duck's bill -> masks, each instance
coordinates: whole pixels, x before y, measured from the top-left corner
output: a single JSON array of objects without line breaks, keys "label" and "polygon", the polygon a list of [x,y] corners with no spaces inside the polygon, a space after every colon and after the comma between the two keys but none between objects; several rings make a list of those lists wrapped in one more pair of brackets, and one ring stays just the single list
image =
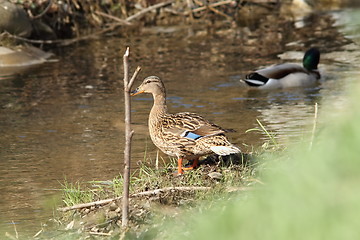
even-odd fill
[{"label": "duck's bill", "polygon": [[145,91],[139,91],[138,89],[134,89],[136,90],[131,91],[130,96],[135,96],[144,92]]}]

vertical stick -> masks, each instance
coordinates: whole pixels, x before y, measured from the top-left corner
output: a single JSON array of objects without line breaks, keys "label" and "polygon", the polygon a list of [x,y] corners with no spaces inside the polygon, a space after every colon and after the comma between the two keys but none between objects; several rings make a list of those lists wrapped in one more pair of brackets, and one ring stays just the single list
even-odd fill
[{"label": "vertical stick", "polygon": [[129,198],[130,176],[130,171],[131,149],[131,140],[134,132],[131,128],[131,111],[130,92],[131,88],[136,77],[141,69],[142,68],[138,67],[137,68],[133,75],[129,81],[129,65],[128,61],[129,55],[129,48],[128,46],[123,56],[124,74],[124,91],[125,113],[125,138],[124,161],[123,189],[122,216],[122,227],[126,228],[128,224],[129,214]]},{"label": "vertical stick", "polygon": [[124,56],[123,54],[124,76],[124,90],[125,112],[125,138],[124,161],[123,191],[122,210],[122,227],[125,228],[128,224],[129,202],[129,193],[130,171],[131,146],[131,139],[132,135],[131,126],[131,115],[130,108],[131,110],[130,101],[130,90],[128,85],[129,81],[129,67],[128,63],[129,51],[129,47],[127,47]]}]

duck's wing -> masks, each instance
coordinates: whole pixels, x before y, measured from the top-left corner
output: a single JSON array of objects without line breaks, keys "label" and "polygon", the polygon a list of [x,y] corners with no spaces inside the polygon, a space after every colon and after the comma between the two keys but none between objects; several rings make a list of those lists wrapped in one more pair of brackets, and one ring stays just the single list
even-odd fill
[{"label": "duck's wing", "polygon": [[308,71],[304,68],[299,65],[286,63],[287,64],[281,64],[272,66],[262,69],[258,70],[247,75],[246,76],[243,80],[247,85],[254,87],[260,87],[266,85],[269,81],[273,82],[277,80],[280,80],[291,74],[299,72],[304,73],[308,73]]},{"label": "duck's wing", "polygon": [[300,65],[287,63],[286,64],[282,64],[276,65],[266,68],[258,70],[256,72],[261,75],[270,79],[281,79],[287,76],[287,75],[300,72],[301,73],[308,73],[308,71]]},{"label": "duck's wing", "polygon": [[200,138],[205,137],[221,134],[227,131],[214,124],[208,121],[201,116],[197,114],[193,113],[184,112],[182,113],[173,114],[163,122],[163,131],[164,133],[173,135],[180,138],[185,138],[191,140],[196,140]]}]

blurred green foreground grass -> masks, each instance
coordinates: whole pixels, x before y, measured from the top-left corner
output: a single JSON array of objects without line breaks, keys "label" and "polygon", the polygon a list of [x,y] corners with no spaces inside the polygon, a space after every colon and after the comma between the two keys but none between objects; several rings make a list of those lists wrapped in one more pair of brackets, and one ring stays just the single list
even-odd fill
[{"label": "blurred green foreground grass", "polygon": [[325,103],[327,113],[320,117],[321,129],[318,133],[311,152],[307,144],[291,150],[286,160],[266,159],[270,162],[263,171],[264,185],[260,185],[256,188],[246,197],[238,197],[229,202],[218,202],[210,211],[196,212],[179,216],[176,223],[166,227],[168,232],[173,232],[173,237],[192,239],[287,239],[328,239],[360,239],[360,94],[360,85],[356,84],[349,100],[339,105],[334,103]]}]

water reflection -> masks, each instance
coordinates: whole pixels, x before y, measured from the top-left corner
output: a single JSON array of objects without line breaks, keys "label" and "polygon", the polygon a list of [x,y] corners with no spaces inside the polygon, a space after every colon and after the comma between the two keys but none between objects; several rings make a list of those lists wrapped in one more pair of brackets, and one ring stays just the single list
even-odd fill
[{"label": "water reflection", "polygon": [[[241,28],[226,30],[220,29],[209,35],[202,29],[195,29],[189,34],[188,30],[180,28],[170,33],[165,31],[155,34],[148,30],[131,38],[108,38],[62,49],[53,49],[60,62],[47,64],[28,75],[16,76],[12,79],[0,80],[0,119],[2,123],[0,130],[0,190],[2,194],[0,201],[1,222],[0,227],[12,232],[11,220],[17,223],[19,232],[29,231],[32,235],[40,229],[40,223],[52,215],[45,208],[43,202],[57,192],[44,189],[57,189],[65,176],[71,181],[102,180],[111,179],[122,171],[123,138],[122,55],[125,46],[130,45],[132,50],[131,61],[132,70],[139,64],[143,69],[139,79],[149,75],[157,75],[163,79],[167,88],[169,112],[193,111],[226,128],[231,128],[237,131],[228,135],[231,141],[247,151],[263,143],[265,137],[255,133],[244,133],[248,129],[255,127],[257,118],[270,130],[275,132],[281,142],[285,143],[297,136],[303,136],[312,123],[315,103],[332,98],[344,99],[348,79],[343,79],[344,72],[355,71],[353,66],[359,63],[359,48],[349,50],[342,47],[352,42],[340,34],[334,24],[338,22],[329,14],[319,14],[305,19],[303,27],[297,29],[292,21],[283,25],[275,18],[270,16],[259,22],[257,27],[252,30]],[[324,70],[324,81],[314,88],[269,92],[249,91],[241,88],[238,81],[241,76],[258,67],[289,60],[279,60],[277,54],[289,51],[302,51],[312,45],[320,46],[324,54],[319,67]],[[148,135],[147,120],[152,103],[151,97],[144,95],[133,99],[134,142],[133,153],[133,167],[136,168],[136,162],[146,157],[154,158],[157,152]],[[330,54],[337,51],[336,56],[354,56],[352,62],[340,61]]]}]

